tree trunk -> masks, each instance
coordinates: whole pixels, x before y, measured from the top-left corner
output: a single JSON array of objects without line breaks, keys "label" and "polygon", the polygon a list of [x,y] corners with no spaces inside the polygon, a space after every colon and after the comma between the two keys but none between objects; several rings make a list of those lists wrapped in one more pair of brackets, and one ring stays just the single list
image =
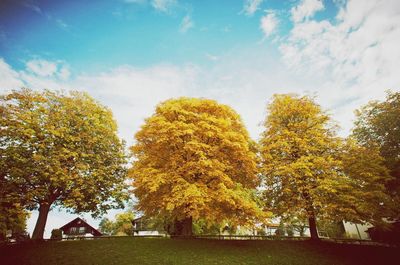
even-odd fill
[{"label": "tree trunk", "polygon": [[313,213],[309,214],[308,222],[309,220],[309,227],[310,231],[311,239],[312,240],[318,241],[319,239],[318,233],[317,230],[315,215],[313,211],[311,212]]},{"label": "tree trunk", "polygon": [[183,236],[192,236],[192,217],[188,217],[182,220],[175,220],[174,229],[174,235]]},{"label": "tree trunk", "polygon": [[34,230],[32,235],[32,239],[38,240],[43,239],[44,232],[47,219],[50,208],[50,204],[48,203],[41,203],[39,207],[39,214]]}]

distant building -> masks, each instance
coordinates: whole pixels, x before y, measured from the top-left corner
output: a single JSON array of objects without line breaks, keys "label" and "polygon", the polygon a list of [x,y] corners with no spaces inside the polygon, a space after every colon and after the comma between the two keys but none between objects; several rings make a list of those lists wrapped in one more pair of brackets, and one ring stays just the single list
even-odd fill
[{"label": "distant building", "polygon": [[133,231],[133,235],[136,236],[141,236],[152,235],[150,236],[164,235],[164,234],[159,232],[155,227],[154,229],[154,225],[151,224],[151,220],[143,216],[132,220]]},{"label": "distant building", "polygon": [[76,218],[70,222],[59,228],[63,233],[63,237],[69,237],[67,238],[74,237],[88,237],[92,236],[96,237],[98,236],[102,236],[102,233],[90,225],[84,220],[79,217]]},{"label": "distant building", "polygon": [[347,222],[343,222],[346,234],[346,237],[356,239],[366,240],[371,238],[370,237],[367,230],[373,226],[369,224],[358,224]]}]

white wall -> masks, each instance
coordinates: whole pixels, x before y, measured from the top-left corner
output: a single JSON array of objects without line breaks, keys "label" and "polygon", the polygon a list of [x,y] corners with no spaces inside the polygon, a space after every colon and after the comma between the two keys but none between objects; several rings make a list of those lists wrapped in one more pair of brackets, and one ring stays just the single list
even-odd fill
[{"label": "white wall", "polygon": [[346,222],[344,222],[344,226],[346,233],[347,236],[351,238],[358,239],[370,239],[370,238],[367,232],[366,232],[368,228],[372,227],[373,226],[368,224],[360,225],[362,224],[357,224]]}]

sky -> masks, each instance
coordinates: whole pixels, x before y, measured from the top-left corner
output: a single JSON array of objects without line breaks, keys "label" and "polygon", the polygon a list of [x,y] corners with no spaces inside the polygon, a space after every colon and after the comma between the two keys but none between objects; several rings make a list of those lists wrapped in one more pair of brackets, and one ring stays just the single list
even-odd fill
[{"label": "sky", "polygon": [[[338,134],[345,137],[350,133],[354,119],[354,110],[372,100],[384,100],[386,90],[400,91],[400,0],[289,0],[204,0],[200,1],[168,0],[0,0],[0,94],[19,88],[86,91],[101,103],[111,108],[118,123],[120,136],[131,146],[134,141],[134,135],[146,118],[153,114],[156,104],[167,99],[181,96],[210,98],[233,107],[241,116],[252,137],[257,140],[263,129],[261,125],[266,115],[266,106],[275,93],[294,93],[313,96],[340,127]],[[49,215],[45,236],[49,236],[53,228],[58,228],[76,216],[55,208]],[[28,231],[32,232],[38,213],[33,212],[28,222]],[[94,226],[100,221],[83,215]],[[112,217],[117,211],[107,214]]]}]

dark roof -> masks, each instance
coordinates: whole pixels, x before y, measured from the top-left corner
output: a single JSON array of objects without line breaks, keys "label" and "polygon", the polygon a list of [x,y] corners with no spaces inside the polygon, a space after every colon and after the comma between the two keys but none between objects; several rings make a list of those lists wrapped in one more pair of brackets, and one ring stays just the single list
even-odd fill
[{"label": "dark roof", "polygon": [[58,229],[62,230],[64,233],[68,233],[69,229],[72,227],[86,227],[88,232],[89,232],[95,236],[102,236],[102,233],[90,225],[84,220],[79,217],[76,218]]}]

